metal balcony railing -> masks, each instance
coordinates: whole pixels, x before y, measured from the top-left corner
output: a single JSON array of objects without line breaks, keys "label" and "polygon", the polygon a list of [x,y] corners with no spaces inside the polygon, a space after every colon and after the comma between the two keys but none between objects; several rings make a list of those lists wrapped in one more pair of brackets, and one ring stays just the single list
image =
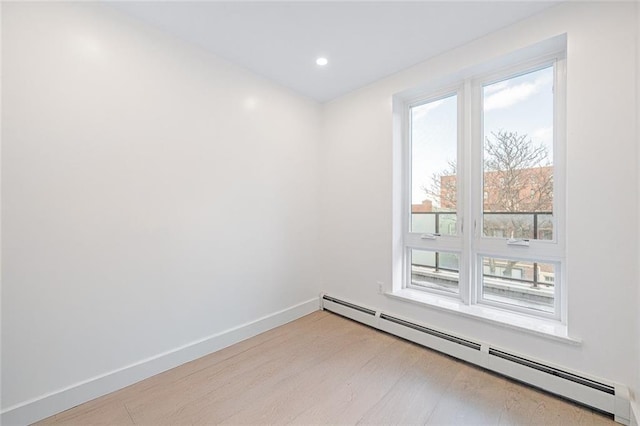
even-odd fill
[{"label": "metal balcony railing", "polygon": [[[491,212],[485,211],[483,215],[484,221],[484,235],[489,237],[518,238],[525,238],[545,240],[553,239],[553,213],[549,211],[533,212]],[[447,235],[455,234],[455,227],[457,216],[455,212],[412,212],[412,232],[432,232]],[[553,285],[552,281],[540,281],[539,263],[533,261],[531,274],[532,278],[527,278],[525,273],[522,278],[511,276],[484,273],[484,277],[529,284],[536,289],[540,284]],[[435,252],[433,264],[416,263],[415,265],[433,268],[434,272],[442,271],[459,272],[454,268],[450,265],[442,266],[439,252]]]}]

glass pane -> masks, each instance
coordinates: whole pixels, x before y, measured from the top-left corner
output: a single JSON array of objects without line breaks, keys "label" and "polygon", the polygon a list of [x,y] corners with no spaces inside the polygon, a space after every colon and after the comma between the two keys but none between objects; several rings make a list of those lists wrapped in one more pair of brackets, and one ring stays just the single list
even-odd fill
[{"label": "glass pane", "polygon": [[553,66],[484,86],[483,91],[483,168],[484,172],[483,187],[483,228],[485,236],[494,237],[539,239],[549,240],[553,238],[553,137],[554,96],[553,92],[554,70]]},{"label": "glass pane", "polygon": [[438,252],[415,249],[411,251],[411,285],[416,287],[440,290],[457,294],[459,291],[459,255],[452,253]]},{"label": "glass pane", "polygon": [[457,147],[457,94],[448,97],[416,106],[411,108],[411,180],[411,197],[412,209],[411,232],[428,233],[439,233],[445,235],[456,235],[456,216],[457,195],[456,187]]},{"label": "glass pane", "polygon": [[485,300],[507,304],[549,313],[554,313],[555,286],[555,268],[553,264],[525,261],[484,257],[482,261],[483,272],[482,297]]}]

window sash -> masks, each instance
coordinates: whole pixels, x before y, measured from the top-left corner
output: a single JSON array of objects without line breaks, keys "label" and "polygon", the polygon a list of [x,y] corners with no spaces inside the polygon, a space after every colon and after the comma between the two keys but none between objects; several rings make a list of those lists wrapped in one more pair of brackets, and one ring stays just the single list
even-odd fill
[{"label": "window sash", "polygon": [[474,78],[471,82],[471,86],[473,101],[471,108],[472,122],[472,142],[474,161],[474,182],[478,183],[480,190],[474,187],[473,214],[477,232],[475,234],[477,247],[494,250],[498,250],[502,244],[493,244],[489,241],[497,238],[483,235],[484,221],[484,185],[483,154],[484,142],[482,88],[486,86],[534,72],[552,66],[554,71],[554,82],[553,147],[553,226],[554,234],[552,240],[545,240],[529,239],[530,247],[538,247],[543,252],[549,254],[552,250],[556,256],[564,252],[564,218],[563,203],[565,199],[564,188],[564,125],[565,119],[563,106],[565,101],[565,86],[564,82],[565,66],[565,54],[554,54]]},{"label": "window sash", "polygon": [[[403,120],[405,124],[403,131],[404,149],[403,155],[404,171],[404,180],[403,184],[404,192],[403,202],[405,210],[403,228],[405,235],[420,234],[416,232],[412,232],[412,196],[411,192],[412,188],[412,177],[413,173],[412,166],[412,142],[411,138],[412,126],[411,114],[412,108],[417,107],[453,96],[457,96],[457,161],[460,162],[461,150],[461,140],[463,137],[463,125],[464,91],[461,84],[446,87],[440,90],[433,92],[428,96],[424,97],[418,97],[411,100],[405,105]],[[463,208],[460,193],[462,189],[461,172],[458,167],[456,182],[457,193],[456,202],[456,211],[457,219],[455,235],[442,235],[442,237],[448,238],[459,239],[461,234],[460,223]],[[427,242],[426,247],[430,246]]]},{"label": "window sash", "polygon": [[[405,256],[407,257],[406,272],[408,279],[407,284],[407,288],[411,288],[421,290],[427,290],[430,292],[446,296],[457,297],[460,292],[461,278],[463,271],[461,259],[462,257],[460,252],[437,250],[437,251],[422,249],[424,248],[413,248],[407,247]],[[457,256],[458,260],[457,280],[457,289],[453,291],[431,287],[413,284],[413,251],[420,251],[443,255],[451,254]],[[446,270],[449,272],[454,272],[454,270],[450,269],[446,267],[441,267],[442,270]]]},{"label": "window sash", "polygon": [[[562,298],[563,274],[562,261],[558,260],[545,260],[528,258],[524,259],[513,254],[507,256],[501,255],[482,253],[475,254],[475,276],[474,278],[477,283],[474,296],[474,302],[480,304],[486,305],[508,310],[549,319],[560,320],[562,311]],[[551,264],[554,268],[555,281],[553,287],[553,312],[546,312],[514,303],[502,302],[484,297],[483,293],[484,289],[484,265],[483,258],[497,258],[502,260],[525,261],[525,262]]]}]

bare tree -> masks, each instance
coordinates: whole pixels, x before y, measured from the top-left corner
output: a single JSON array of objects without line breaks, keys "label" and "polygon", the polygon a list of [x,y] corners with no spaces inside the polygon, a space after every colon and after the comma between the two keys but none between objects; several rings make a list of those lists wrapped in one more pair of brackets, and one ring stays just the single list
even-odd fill
[{"label": "bare tree", "polygon": [[438,210],[455,210],[456,206],[457,188],[456,186],[457,166],[455,161],[450,160],[447,162],[448,167],[437,173],[432,174],[431,181],[429,186],[423,185],[421,188],[426,194],[428,198]]},{"label": "bare tree", "polygon": [[[548,149],[544,144],[534,144],[528,136],[501,130],[486,137],[484,149],[484,192],[483,203],[485,236],[499,232],[508,237],[528,238],[533,232],[531,225],[531,213],[540,212],[551,212],[553,204],[553,172]],[[447,169],[432,175],[430,186],[423,189],[436,206],[443,210],[456,209],[456,162],[449,161]],[[503,274],[509,276],[516,262],[508,261]],[[490,261],[491,273],[495,273],[495,265]]]},{"label": "bare tree", "polygon": [[520,135],[515,132],[498,131],[498,133],[492,132],[491,137],[486,137],[484,165],[484,190],[486,194],[484,201],[484,212],[528,212],[551,211],[553,202],[553,178],[548,149],[544,144],[534,145],[527,135]]},{"label": "bare tree", "polygon": [[[551,211],[553,202],[553,178],[548,149],[544,144],[534,145],[527,135],[520,135],[516,132],[499,131],[486,138],[484,162],[484,212],[530,212]],[[430,184],[422,187],[428,197],[440,209],[455,209],[457,192],[456,187],[457,166],[455,161],[448,161],[447,168],[432,175]]]}]

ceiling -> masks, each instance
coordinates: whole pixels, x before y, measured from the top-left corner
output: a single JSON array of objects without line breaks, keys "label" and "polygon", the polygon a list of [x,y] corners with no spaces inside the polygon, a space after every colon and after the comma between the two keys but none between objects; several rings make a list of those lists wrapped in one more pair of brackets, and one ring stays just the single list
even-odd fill
[{"label": "ceiling", "polygon": [[[325,102],[441,53],[530,16],[558,3],[542,1],[402,2],[212,2],[132,1],[108,3],[113,7],[197,45],[218,56],[241,66],[315,100]],[[316,66],[315,59],[320,56],[328,58],[329,64],[324,67]]]}]

